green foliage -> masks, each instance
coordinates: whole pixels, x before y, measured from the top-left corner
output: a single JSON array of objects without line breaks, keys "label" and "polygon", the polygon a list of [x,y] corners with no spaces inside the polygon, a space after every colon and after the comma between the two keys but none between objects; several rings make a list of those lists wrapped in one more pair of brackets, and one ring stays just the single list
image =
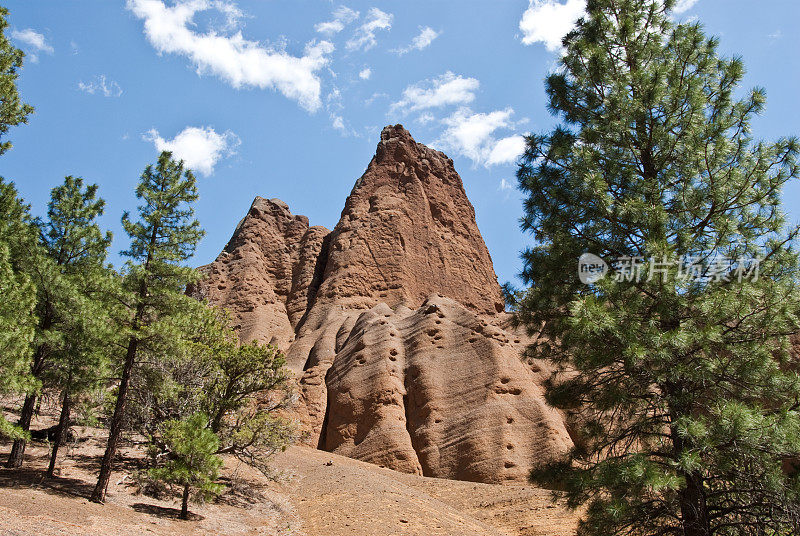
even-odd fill
[{"label": "green foliage", "polygon": [[206,427],[208,416],[199,413],[190,416],[183,420],[169,420],[161,425],[161,437],[168,450],[164,464],[149,471],[151,477],[158,480],[194,489],[197,498],[206,499],[219,494],[223,489],[222,485],[216,483],[223,460],[215,454],[219,446],[219,441],[216,435]]},{"label": "green foliage", "polygon": [[[29,274],[30,262],[37,248],[35,231],[26,205],[18,198],[15,186],[0,177],[0,393],[5,395],[24,393],[36,389],[36,382],[29,376],[29,365],[36,322],[34,312],[36,288]],[[0,434],[7,437],[20,438],[25,436],[25,431],[9,423],[0,415]]]},{"label": "green foliage", "polygon": [[110,323],[111,296],[115,290],[115,278],[112,269],[105,265],[107,250],[111,243],[111,233],[103,233],[96,221],[103,213],[105,201],[96,198],[97,185],[84,186],[82,179],[67,176],[63,184],[52,190],[46,220],[39,221],[45,258],[40,261],[36,270],[39,293],[38,305],[39,317],[48,321],[42,323],[39,337],[47,363],[41,366],[41,374],[47,376],[47,387],[68,388],[77,392],[94,387],[100,379],[107,377],[108,349],[116,335]]},{"label": "green foliage", "polygon": [[143,173],[135,194],[143,203],[138,207],[139,219],[134,221],[127,212],[122,219],[123,227],[131,239],[130,248],[122,254],[129,258],[123,280],[123,290],[118,300],[125,305],[126,313],[117,316],[118,331],[125,341],[125,357],[122,364],[116,404],[110,423],[109,439],[96,486],[90,500],[103,503],[112,468],[114,455],[124,427],[125,409],[130,385],[136,374],[135,365],[143,356],[158,359],[178,353],[186,332],[192,329],[192,312],[198,309],[197,301],[185,294],[186,286],[196,280],[198,275],[195,270],[182,265],[193,253],[203,233],[194,215],[192,204],[198,197],[195,178],[190,170],[184,168],[183,161],[174,161],[171,152],[161,153],[155,166],[148,164]]},{"label": "green foliage", "polygon": [[[788,229],[781,208],[782,185],[798,176],[798,141],[789,137],[770,143],[753,140],[749,122],[764,108],[764,90],[756,89],[737,98],[744,68],[740,59],[718,57],[718,40],[706,37],[699,24],[674,24],[668,16],[673,0],[590,0],[587,16],[565,40],[566,52],[559,69],[546,80],[551,109],[563,122],[550,134],[529,136],[517,179],[526,195],[522,228],[532,234],[537,245],[525,252],[523,277],[529,286],[516,304],[518,320],[545,335],[527,354],[553,360],[563,372],[548,383],[547,400],[557,407],[580,411],[576,447],[567,459],[534,472],[535,480],[562,488],[571,506],[587,505],[580,534],[785,534],[798,532],[800,488],[794,475],[784,471],[786,461],[800,457],[800,381],[791,360],[789,336],[799,328],[800,294],[797,284],[796,228]],[[678,265],[669,266],[667,276],[619,281],[609,276],[592,285],[581,284],[576,273],[578,257],[587,251],[608,260],[626,256],[666,259],[761,258],[759,278],[719,280],[677,278]]]},{"label": "green foliage", "polygon": [[11,148],[11,141],[2,141],[9,128],[27,122],[27,116],[33,112],[33,107],[21,102],[16,85],[17,79],[19,75],[18,71],[22,66],[24,53],[11,44],[5,34],[8,24],[6,20],[9,12],[6,8],[0,7],[0,156]]},{"label": "green foliage", "polygon": [[170,152],[162,152],[155,166],[148,164],[143,173],[135,194],[143,202],[138,208],[140,218],[134,222],[126,211],[121,222],[131,241],[129,249],[121,253],[130,259],[126,266],[123,282],[124,295],[120,300],[127,305],[128,312],[118,319],[120,327],[137,340],[142,349],[157,354],[179,351],[178,342],[183,339],[182,333],[191,330],[192,315],[198,304],[184,292],[187,285],[197,280],[197,271],[181,264],[191,257],[203,234],[191,205],[198,197],[195,178],[190,170],[185,169],[182,161],[175,161]]},{"label": "green foliage", "polygon": [[253,341],[246,344],[227,343],[222,347],[213,349],[210,356],[215,369],[205,390],[202,405],[212,416],[210,427],[221,437],[223,444],[222,451],[232,454],[269,475],[268,462],[272,455],[285,449],[295,438],[295,428],[289,420],[279,415],[279,411],[287,407],[291,401],[290,374],[286,368],[284,356],[273,346]]},{"label": "green foliage", "polygon": [[193,330],[184,332],[180,351],[149,356],[139,364],[131,390],[131,403],[128,414],[130,425],[152,439],[157,451],[164,448],[158,436],[159,424],[170,419],[181,419],[190,414],[201,413],[209,416],[206,425],[220,438],[220,453],[231,454],[269,475],[268,461],[275,452],[282,450],[294,439],[294,426],[278,413],[291,402],[289,375],[283,355],[272,346],[254,342],[240,345],[234,332],[230,329],[228,315],[201,302],[197,302],[192,323]]},{"label": "green foliage", "polygon": [[[111,311],[118,305],[112,299],[117,292],[118,282],[111,267],[104,265],[112,237],[110,233],[103,233],[96,221],[103,213],[105,202],[96,197],[97,185],[84,186],[83,179],[68,176],[61,185],[52,190],[46,220],[38,221],[44,254],[35,271],[39,290],[38,309],[40,318],[37,353],[32,365],[32,374],[43,381],[44,387],[58,392],[62,401],[62,434],[70,426],[71,407],[85,395],[94,394],[110,374],[110,354],[108,350],[117,340],[117,335],[113,328]],[[56,442],[53,453],[53,465],[58,448]]]},{"label": "green foliage", "polygon": [[0,176],[0,242],[4,243],[8,248],[9,261],[14,271],[24,273],[30,273],[31,265],[35,264],[36,256],[40,254],[38,247],[38,232],[33,220],[30,215],[30,207],[20,198],[13,182],[9,182]]},{"label": "green foliage", "polygon": [[[9,249],[6,244],[0,243],[0,395],[25,393],[34,386],[28,373],[34,331],[33,312],[35,296],[35,290],[29,279],[24,274],[14,273],[9,258]],[[11,424],[4,417],[0,416],[0,435],[16,439],[25,436],[24,432]]]}]

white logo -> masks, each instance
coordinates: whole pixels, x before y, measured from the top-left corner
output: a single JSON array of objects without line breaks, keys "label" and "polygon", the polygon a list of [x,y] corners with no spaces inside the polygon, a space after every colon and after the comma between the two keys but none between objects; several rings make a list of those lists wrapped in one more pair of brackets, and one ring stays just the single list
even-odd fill
[{"label": "white logo", "polygon": [[585,253],[580,256],[578,264],[578,274],[581,282],[585,284],[591,284],[596,282],[604,277],[608,271],[608,265],[603,259],[596,255],[589,253]]}]

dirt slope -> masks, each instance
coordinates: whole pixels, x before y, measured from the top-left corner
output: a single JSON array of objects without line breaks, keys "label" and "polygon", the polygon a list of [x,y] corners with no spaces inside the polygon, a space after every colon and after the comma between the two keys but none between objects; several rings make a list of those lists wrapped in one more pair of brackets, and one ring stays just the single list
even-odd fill
[{"label": "dirt slope", "polygon": [[[273,466],[281,476],[279,482],[270,482],[245,465],[227,459],[223,475],[227,480],[248,481],[253,493],[228,494],[215,504],[191,505],[194,521],[178,521],[178,500],[158,500],[135,493],[131,473],[141,465],[143,446],[129,443],[124,449],[119,471],[114,473],[105,506],[87,501],[104,442],[100,430],[81,428],[77,430],[83,439],[67,450],[58,479],[45,479],[43,473],[47,460],[47,445],[33,442],[27,453],[25,470],[0,469],[0,535],[29,536],[72,535],[188,535],[193,534],[315,536],[467,536],[507,536],[524,535],[563,536],[574,534],[575,515],[551,504],[548,492],[531,486],[482,484],[410,475],[308,447],[293,446],[276,458]],[[9,445],[0,443],[0,452],[7,454]]]},{"label": "dirt slope", "polygon": [[278,467],[294,468],[297,477],[281,488],[288,495],[302,524],[303,534],[336,536],[355,535],[373,536],[418,535],[520,535],[565,536],[574,534],[576,516],[551,503],[548,491],[529,486],[484,484],[417,476],[377,467],[371,464],[304,447],[293,447],[276,459]]}]

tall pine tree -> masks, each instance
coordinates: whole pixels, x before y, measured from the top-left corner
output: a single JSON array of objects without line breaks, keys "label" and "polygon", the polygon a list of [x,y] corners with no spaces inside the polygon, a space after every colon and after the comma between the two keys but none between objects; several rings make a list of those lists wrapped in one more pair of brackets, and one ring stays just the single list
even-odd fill
[{"label": "tall pine tree", "polygon": [[[91,343],[99,344],[98,338],[90,334],[107,333],[102,305],[106,300],[98,285],[110,283],[110,271],[104,265],[107,249],[111,242],[111,234],[101,232],[96,220],[103,212],[105,201],[96,198],[97,185],[84,186],[82,179],[68,176],[62,185],[52,189],[47,221],[37,221],[40,237],[36,255],[27,268],[37,288],[37,327],[33,354],[30,365],[30,373],[40,388],[45,375],[49,374],[49,387],[61,388],[64,381],[62,366],[51,369],[54,359],[64,364],[65,360],[76,360],[82,355],[86,358],[85,349]],[[19,427],[24,431],[29,431],[39,389],[28,393],[21,409]],[[19,438],[15,442],[6,465],[18,468],[23,462],[27,440]],[[99,371],[98,366],[85,369]]]},{"label": "tall pine tree", "polygon": [[[563,122],[549,134],[529,136],[517,177],[525,195],[523,226],[537,243],[523,255],[526,288],[518,304],[518,320],[546,336],[529,350],[529,356],[552,359],[564,371],[549,383],[547,397],[553,405],[578,413],[575,448],[567,459],[534,472],[534,480],[560,486],[572,507],[586,505],[580,535],[675,534],[698,536],[738,534],[797,534],[800,526],[797,477],[787,461],[800,456],[800,381],[791,360],[789,335],[798,331],[798,258],[793,246],[798,230],[788,229],[781,208],[781,187],[798,176],[798,142],[791,137],[768,143],[752,139],[750,121],[764,108],[764,90],[737,91],[745,70],[740,59],[719,57],[717,39],[706,37],[699,24],[674,24],[669,17],[674,0],[588,0],[586,16],[564,40],[565,54],[546,84],[550,108]],[[616,263],[619,273],[586,285],[579,280],[576,261],[586,252]]]},{"label": "tall pine tree", "polygon": [[[17,196],[16,187],[0,178],[0,395],[15,395],[35,391],[37,385],[29,373],[29,363],[36,322],[34,311],[36,294],[35,287],[30,277],[23,268],[28,264],[24,261],[37,249],[35,230],[26,205]],[[20,440],[26,438],[26,432],[22,427],[13,425],[0,414],[0,435]]]},{"label": "tall pine tree", "polygon": [[155,166],[149,164],[143,173],[135,194],[144,203],[139,206],[139,218],[134,222],[127,213],[122,218],[123,227],[131,239],[130,248],[123,254],[130,258],[125,276],[126,301],[131,314],[123,319],[127,342],[115,407],[110,423],[110,432],[97,483],[91,497],[94,502],[104,502],[118,444],[124,427],[124,413],[131,379],[139,352],[146,351],[158,353],[159,348],[179,339],[181,322],[199,302],[185,295],[185,287],[197,278],[196,271],[181,264],[192,255],[203,234],[191,205],[198,197],[195,179],[190,170],[184,168],[183,162],[174,160],[170,152],[161,153]]},{"label": "tall pine tree", "polygon": [[83,179],[68,176],[61,185],[52,190],[46,220],[39,222],[45,253],[52,262],[49,279],[41,282],[40,302],[44,304],[41,313],[53,315],[52,329],[48,338],[47,367],[39,365],[44,387],[58,391],[62,403],[60,417],[56,430],[48,472],[52,477],[60,444],[70,424],[71,408],[76,396],[97,386],[106,376],[109,348],[115,340],[115,334],[110,324],[110,310],[113,306],[114,284],[116,279],[112,270],[105,263],[112,236],[110,232],[103,233],[96,221],[104,212],[105,201],[96,197],[97,185],[84,186]]},{"label": "tall pine tree", "polygon": [[[0,177],[0,292],[0,369],[0,392],[17,394],[35,390],[36,384],[26,373],[35,323],[33,308],[35,297],[35,288],[28,274],[32,259],[36,257],[36,236],[27,207],[17,196],[17,191],[13,184]],[[0,156],[11,148],[11,142],[5,138],[10,127],[25,123],[34,108],[21,102],[16,83],[25,53],[12,45],[6,36],[8,10],[0,6]],[[18,439],[24,438],[27,434],[20,427],[11,425],[0,415],[0,433]]]}]

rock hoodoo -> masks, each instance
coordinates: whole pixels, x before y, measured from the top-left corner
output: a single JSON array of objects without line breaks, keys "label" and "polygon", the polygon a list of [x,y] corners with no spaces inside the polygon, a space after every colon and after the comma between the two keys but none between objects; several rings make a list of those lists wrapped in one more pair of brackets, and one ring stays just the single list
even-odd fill
[{"label": "rock hoodoo", "polygon": [[206,276],[198,292],[230,310],[241,339],[271,342],[286,352],[288,362],[298,378],[300,397],[298,415],[312,443],[320,448],[398,470],[430,476],[486,482],[525,481],[531,465],[559,454],[572,446],[561,415],[544,403],[541,383],[549,374],[546,363],[520,361],[520,353],[529,339],[511,329],[491,259],[476,224],[474,211],[450,158],[419,143],[400,125],[385,127],[373,159],[347,199],[340,219],[333,230],[310,226],[307,217],[293,215],[282,201],[257,198],[216,261],[202,268]]}]

